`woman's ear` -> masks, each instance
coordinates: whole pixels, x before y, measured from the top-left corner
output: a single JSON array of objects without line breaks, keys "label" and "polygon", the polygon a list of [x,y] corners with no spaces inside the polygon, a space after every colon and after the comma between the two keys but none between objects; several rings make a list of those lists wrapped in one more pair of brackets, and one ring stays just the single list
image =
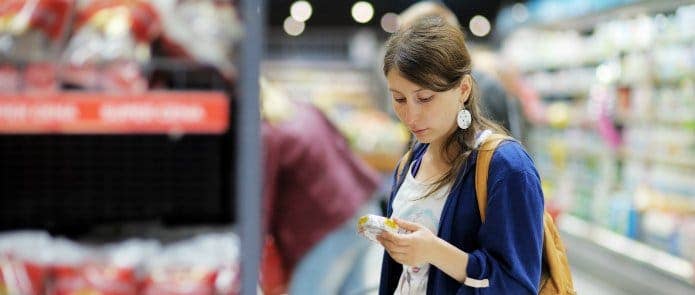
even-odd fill
[{"label": "woman's ear", "polygon": [[460,102],[463,107],[467,101],[471,93],[472,85],[472,80],[471,75],[465,75],[461,80],[460,84],[458,88],[460,92],[461,96],[460,98]]}]

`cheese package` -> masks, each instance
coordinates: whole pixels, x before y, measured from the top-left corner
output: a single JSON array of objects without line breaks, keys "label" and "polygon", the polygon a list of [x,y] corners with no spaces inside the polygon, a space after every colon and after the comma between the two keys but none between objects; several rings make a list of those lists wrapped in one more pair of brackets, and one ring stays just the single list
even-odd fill
[{"label": "cheese package", "polygon": [[378,243],[376,237],[384,231],[388,231],[392,233],[405,233],[405,231],[398,226],[394,220],[381,216],[369,214],[363,216],[359,218],[357,225],[357,233],[362,236],[370,240]]}]

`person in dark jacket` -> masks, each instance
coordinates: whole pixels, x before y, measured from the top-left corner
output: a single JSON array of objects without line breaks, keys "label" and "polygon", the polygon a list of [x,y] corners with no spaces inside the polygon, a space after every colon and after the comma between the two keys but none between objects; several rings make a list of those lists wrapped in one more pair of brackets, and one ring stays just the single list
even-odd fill
[{"label": "person in dark jacket", "polygon": [[272,239],[281,259],[281,264],[272,266],[287,275],[286,290],[281,286],[273,290],[264,290],[266,294],[354,294],[373,286],[364,278],[365,254],[374,245],[354,234],[354,227],[359,217],[365,214],[379,212],[373,198],[381,179],[380,175],[352,152],[345,138],[318,108],[308,103],[290,99],[266,80],[261,78],[262,125],[264,186],[263,191],[263,229]]},{"label": "person in dark jacket", "polygon": [[541,275],[544,201],[538,173],[531,158],[517,141],[506,141],[494,153],[489,169],[486,223],[481,223],[475,192],[476,147],[491,133],[506,134],[505,130],[482,114],[475,82],[471,76],[471,60],[461,30],[439,17],[427,17],[397,32],[388,40],[383,69],[392,97],[392,106],[397,116],[415,136],[416,140],[409,157],[404,160],[403,172],[394,172],[394,183],[386,214],[407,232],[394,234],[385,231],[377,238],[385,249],[379,294],[537,294]]}]

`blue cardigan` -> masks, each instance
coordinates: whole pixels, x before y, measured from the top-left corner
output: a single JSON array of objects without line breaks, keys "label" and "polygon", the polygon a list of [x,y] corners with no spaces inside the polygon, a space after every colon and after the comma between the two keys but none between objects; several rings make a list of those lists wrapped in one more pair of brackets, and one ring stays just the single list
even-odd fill
[{"label": "blue cardigan", "polygon": [[[541,275],[544,200],[540,183],[540,178],[531,158],[517,142],[507,140],[499,146],[493,155],[490,165],[488,181],[488,202],[485,224],[481,223],[475,192],[475,162],[478,155],[475,151],[470,155],[452,189],[443,208],[437,235],[441,238],[469,254],[469,260],[466,270],[468,278],[489,280],[489,287],[476,289],[458,282],[434,266],[430,268],[427,290],[427,294],[537,294]],[[395,261],[384,251],[379,295],[394,294],[402,271],[402,266]],[[413,168],[414,175],[419,168],[419,163],[428,145],[418,143],[413,150],[412,161],[417,161]],[[404,178],[394,174],[394,182],[386,214],[391,217],[393,200]],[[409,162],[403,167],[411,167]]]}]

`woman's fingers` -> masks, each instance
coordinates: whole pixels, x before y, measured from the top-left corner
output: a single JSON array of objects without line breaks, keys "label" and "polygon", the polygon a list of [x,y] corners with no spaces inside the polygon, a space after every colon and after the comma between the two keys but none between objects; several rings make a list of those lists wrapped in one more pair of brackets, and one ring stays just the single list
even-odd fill
[{"label": "woman's fingers", "polygon": [[387,243],[390,245],[403,247],[408,246],[408,239],[407,235],[397,234],[392,233],[387,231],[383,232],[377,236],[377,240],[378,240],[383,243]]},{"label": "woman's fingers", "polygon": [[399,226],[407,231],[412,232],[419,230],[419,229],[423,227],[419,224],[407,221],[402,219],[394,218],[394,220]]}]

